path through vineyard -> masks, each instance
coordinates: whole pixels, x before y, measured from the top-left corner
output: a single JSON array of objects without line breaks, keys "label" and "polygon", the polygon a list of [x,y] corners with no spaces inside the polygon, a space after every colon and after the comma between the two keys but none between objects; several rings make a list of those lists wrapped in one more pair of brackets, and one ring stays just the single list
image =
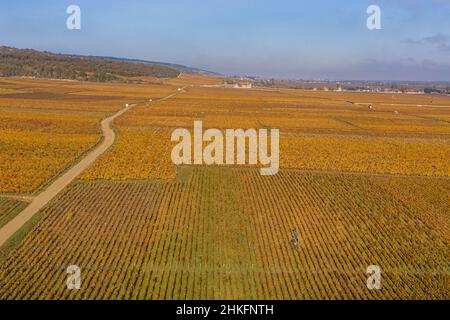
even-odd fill
[{"label": "path through vineyard", "polygon": [[[45,190],[35,197],[29,205],[13,219],[3,227],[0,230],[0,247],[41,209],[55,197],[59,193],[73,181],[113,145],[116,138],[116,134],[112,128],[112,124],[114,120],[135,106],[135,104],[130,104],[113,115],[105,119],[101,123],[103,138],[102,142],[91,151],[71,168],[64,173],[48,186]],[[153,102],[157,102],[165,100],[174,96],[179,92],[175,92]]]}]

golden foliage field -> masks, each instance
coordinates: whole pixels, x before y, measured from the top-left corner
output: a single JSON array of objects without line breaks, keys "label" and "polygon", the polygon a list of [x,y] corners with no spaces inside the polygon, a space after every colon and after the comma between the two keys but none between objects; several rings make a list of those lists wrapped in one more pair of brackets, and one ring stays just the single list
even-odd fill
[{"label": "golden foliage field", "polygon": [[14,130],[0,130],[1,142],[0,148],[1,160],[0,169],[1,192],[29,192],[34,190],[43,184],[51,177],[58,174],[75,160],[80,155],[96,143],[99,138],[97,134],[44,133],[40,132],[26,132]]},{"label": "golden foliage field", "polygon": [[[119,180],[130,179],[173,179],[176,167],[170,163],[170,153],[174,143],[170,143],[170,133],[176,128],[184,127],[192,130],[194,120],[202,120],[204,128],[276,128],[280,129],[280,160],[282,168],[289,168],[387,174],[398,174],[432,176],[450,176],[450,123],[446,120],[450,115],[450,98],[444,97],[355,93],[313,92],[294,90],[250,90],[197,87],[188,87],[185,92],[167,100],[149,105],[141,104],[116,121],[120,134],[119,141],[108,154],[85,174],[82,178]],[[393,101],[401,106],[388,106]],[[423,107],[426,103],[437,107]],[[158,171],[145,169],[158,167]],[[423,106],[414,106],[412,101]],[[368,108],[369,103],[373,105],[373,109]]]},{"label": "golden foliage field", "polygon": [[[162,84],[109,84],[12,78],[0,80],[0,133],[2,137],[0,148],[2,152],[0,192],[31,192],[59,173],[85,151],[94,145],[100,137],[98,123],[109,114],[121,108],[125,103],[138,102],[138,106],[115,121],[120,139],[107,154],[83,175],[83,179],[135,180],[174,179],[176,168],[171,162],[170,153],[174,144],[170,142],[171,131],[180,127],[192,128],[194,120],[202,120],[205,128],[280,128],[280,153],[281,167],[315,170],[331,170],[356,172],[440,176],[450,176],[450,122],[450,99],[446,97],[421,95],[318,92],[282,89],[231,89],[202,86],[220,84],[219,78],[181,74],[177,79],[164,80]],[[177,91],[182,84],[188,87],[172,98],[161,102],[148,102]],[[370,103],[374,109],[367,108]]]},{"label": "golden foliage field", "polygon": [[158,85],[140,85],[85,83],[81,82],[8,78],[0,80],[0,156],[0,192],[7,193],[32,192],[36,190],[73,163],[80,156],[96,144],[101,137],[99,125],[100,121],[121,108],[126,103],[162,97],[173,91],[173,87]]},{"label": "golden foliage field", "polygon": [[113,146],[112,150],[103,157],[82,175],[82,179],[127,180],[144,180],[167,179],[173,179],[176,173],[176,169],[172,164],[170,156],[170,146],[167,142],[170,138],[171,133],[167,130],[163,131],[160,127],[155,129],[149,128],[122,128],[120,131],[119,141]]},{"label": "golden foliage field", "polygon": [[[94,145],[100,137],[98,123],[109,114],[121,108],[125,103],[139,102],[137,107],[116,120],[120,139],[107,154],[83,175],[83,179],[135,180],[174,179],[176,168],[171,162],[170,153],[174,144],[170,142],[170,134],[176,128],[183,127],[192,128],[194,120],[202,120],[205,128],[280,128],[281,168],[332,170],[358,172],[437,176],[448,176],[450,172],[449,158],[450,154],[450,106],[450,99],[446,97],[419,95],[320,92],[280,89],[230,89],[201,86],[221,84],[219,78],[181,74],[177,79],[164,80],[162,84],[109,84],[12,78],[0,80],[0,132],[3,137],[0,146],[2,153],[0,192],[31,192],[59,173],[85,151]],[[150,99],[160,98],[177,91],[180,86],[187,86],[185,91],[168,100],[149,103]],[[368,109],[369,104],[373,104],[373,110]]]},{"label": "golden foliage field", "polygon": [[[311,92],[298,90],[234,89],[200,86],[216,84],[217,80],[183,75],[178,79],[143,85],[82,83],[59,81],[14,79],[0,80],[0,158],[0,192],[24,192],[36,190],[100,139],[98,122],[128,103],[139,102],[114,122],[119,138],[109,151],[44,209],[38,222],[0,262],[0,299],[442,299],[449,299],[448,244],[450,240],[448,220],[450,182],[450,98],[433,96]],[[192,128],[194,120],[202,120],[204,128],[280,128],[281,170],[277,175],[264,177],[254,168],[218,167],[175,167],[171,162],[171,133],[176,127]],[[368,290],[366,267],[374,263],[382,268],[382,290]],[[82,270],[82,290],[67,290],[67,266],[77,264]],[[19,202],[0,200],[0,222],[15,209]],[[291,243],[293,227],[299,230],[299,247]],[[179,94],[162,101],[153,101],[172,92]],[[176,89],[187,85],[184,93]]]},{"label": "golden foliage field", "polygon": [[[242,168],[184,167],[180,179],[164,182],[77,182],[46,209],[42,219],[0,266],[0,299],[448,299],[449,288],[448,249],[448,195],[450,188],[447,179],[419,177],[387,177],[355,174],[310,172],[298,170],[282,170],[276,176],[262,177],[256,169]],[[368,290],[366,267],[374,263],[382,268],[382,290]],[[67,290],[67,267],[74,264],[81,268],[82,290]],[[298,228],[300,244],[296,248],[290,242],[294,226]]]},{"label": "golden foliage field", "polygon": [[194,86],[215,85],[221,85],[223,81],[222,79],[214,76],[202,75],[190,74],[182,73],[176,78],[172,78],[164,79],[163,83],[176,86]]}]

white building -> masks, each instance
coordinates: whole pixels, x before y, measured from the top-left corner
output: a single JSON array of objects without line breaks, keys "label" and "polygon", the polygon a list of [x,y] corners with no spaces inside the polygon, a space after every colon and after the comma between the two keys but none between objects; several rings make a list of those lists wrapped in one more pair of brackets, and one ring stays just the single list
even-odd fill
[{"label": "white building", "polygon": [[251,89],[252,87],[252,83],[250,82],[246,83],[237,83],[233,85],[233,88]]}]

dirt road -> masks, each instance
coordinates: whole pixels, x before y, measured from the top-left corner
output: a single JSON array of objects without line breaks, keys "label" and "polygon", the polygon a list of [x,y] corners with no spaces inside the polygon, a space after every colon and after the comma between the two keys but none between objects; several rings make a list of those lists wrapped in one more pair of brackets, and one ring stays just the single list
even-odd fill
[{"label": "dirt road", "polygon": [[[105,119],[101,123],[101,127],[103,135],[103,141],[70,169],[59,177],[53,182],[41,193],[34,198],[27,207],[8,223],[0,229],[0,247],[31,218],[35,214],[41,209],[60,192],[85,170],[104,153],[110,148],[116,139],[116,135],[111,125],[115,119],[136,105],[132,104],[122,109],[115,114]],[[183,92],[186,87],[184,87],[173,93],[160,99],[154,100],[153,103],[163,101]]]},{"label": "dirt road", "polygon": [[116,135],[111,126],[113,120],[135,106],[136,105],[130,105],[127,107],[122,109],[114,115],[104,119],[101,123],[101,127],[103,134],[103,141],[94,149],[90,152],[80,161],[50,184],[44,191],[34,198],[34,200],[20,213],[13,219],[3,227],[0,230],[0,247],[36,213],[85,170],[100,156],[111,147],[115,140]]}]

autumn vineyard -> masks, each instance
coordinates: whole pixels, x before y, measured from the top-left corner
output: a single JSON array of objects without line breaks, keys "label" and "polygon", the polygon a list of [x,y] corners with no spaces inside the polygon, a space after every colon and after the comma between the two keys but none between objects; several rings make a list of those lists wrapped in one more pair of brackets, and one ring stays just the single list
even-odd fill
[{"label": "autumn vineyard", "polygon": [[[0,299],[443,299],[450,299],[449,241],[450,147],[450,97],[426,94],[419,95],[320,91],[263,87],[240,89],[227,87],[221,77],[183,73],[173,78],[140,77],[136,83],[104,83],[23,78],[0,78],[0,230],[11,222],[48,186],[102,143],[101,121],[129,105],[134,106],[114,120],[115,143],[79,176],[21,227],[0,249]],[[192,128],[194,120],[201,120],[206,128],[278,128],[280,132],[280,172],[273,176],[260,176],[258,168],[248,166],[174,165],[171,160],[171,132],[177,128]],[[373,291],[367,288],[368,265],[379,265],[382,272],[381,288]],[[81,289],[69,290],[66,283],[70,264],[81,269]],[[298,232],[298,244],[293,244],[293,228]]]}]

